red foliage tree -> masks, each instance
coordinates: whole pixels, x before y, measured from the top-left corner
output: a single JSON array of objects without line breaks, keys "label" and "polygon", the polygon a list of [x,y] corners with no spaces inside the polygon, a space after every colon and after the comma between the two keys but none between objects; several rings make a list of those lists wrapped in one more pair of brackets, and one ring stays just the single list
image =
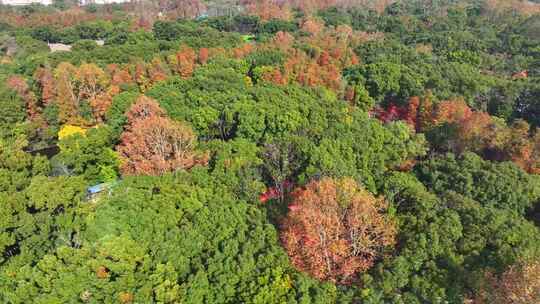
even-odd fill
[{"label": "red foliage tree", "polygon": [[37,99],[34,93],[30,89],[25,79],[19,76],[11,76],[6,83],[8,87],[17,92],[18,96],[19,94],[25,102],[28,116],[32,121],[37,121],[40,117],[40,109],[37,103]]},{"label": "red foliage tree", "polygon": [[174,121],[166,117],[164,112],[154,100],[143,96],[132,106],[126,115],[128,119],[128,125],[125,132],[121,135],[120,144],[116,147],[122,161],[121,170],[124,175],[160,175],[166,172],[182,169],[188,169],[197,164],[206,163],[206,158],[199,155],[195,152],[196,136],[190,127],[186,124]]},{"label": "red foliage tree", "polygon": [[53,74],[49,69],[43,68],[38,68],[34,74],[34,78],[38,83],[41,89],[41,98],[43,105],[47,105],[51,103],[55,99],[56,95],[56,86]]},{"label": "red foliage tree", "polygon": [[396,227],[395,223],[385,215],[387,205],[383,199],[378,199],[362,188],[351,178],[337,179],[324,178],[320,181],[311,182],[305,188],[296,191],[287,217],[282,224],[281,237],[282,242],[294,266],[320,280],[326,280],[343,284],[355,283],[359,274],[367,270],[395,243]]}]

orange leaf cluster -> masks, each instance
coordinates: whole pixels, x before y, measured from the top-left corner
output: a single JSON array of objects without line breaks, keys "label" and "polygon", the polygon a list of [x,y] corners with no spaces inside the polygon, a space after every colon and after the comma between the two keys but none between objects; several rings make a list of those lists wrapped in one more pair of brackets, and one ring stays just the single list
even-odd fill
[{"label": "orange leaf cluster", "polygon": [[267,21],[273,19],[279,19],[288,20],[292,18],[292,14],[287,1],[271,0],[243,0],[240,4],[244,5],[248,14],[253,15],[259,16],[262,20]]},{"label": "orange leaf cluster", "polygon": [[197,60],[197,55],[193,49],[185,46],[173,56],[169,56],[169,63],[174,71],[179,74],[183,78],[189,78],[193,73],[195,69]]},{"label": "orange leaf cluster", "polygon": [[41,97],[43,105],[47,105],[51,103],[54,99],[56,94],[55,82],[54,77],[52,73],[49,69],[42,68],[38,68],[34,74],[34,78],[38,83],[41,89]]},{"label": "orange leaf cluster", "polygon": [[117,148],[122,161],[121,172],[126,175],[160,175],[164,173],[180,169],[188,169],[198,164],[205,164],[207,160],[195,152],[196,136],[192,129],[187,125],[167,118],[157,102],[147,97],[141,96],[126,114],[128,121],[128,126],[121,136],[120,143]]},{"label": "orange leaf cluster", "polygon": [[130,84],[134,83],[133,77],[131,75],[128,68],[126,67],[122,68],[116,64],[109,64],[107,67],[107,72],[111,77],[111,84],[119,86],[120,85]]},{"label": "orange leaf cluster", "polygon": [[105,267],[100,265],[96,271],[96,276],[100,279],[105,279],[109,277],[109,270]]},{"label": "orange leaf cluster", "polygon": [[12,76],[6,82],[7,86],[16,92],[20,96],[21,96],[25,103],[26,104],[27,114],[31,121],[38,121],[41,117],[41,112],[37,103],[37,99],[34,93],[30,89],[25,79],[19,76]]},{"label": "orange leaf cluster", "polygon": [[326,280],[343,284],[355,283],[359,274],[369,269],[384,253],[386,249],[394,245],[396,233],[396,224],[385,215],[387,205],[385,201],[374,197],[350,178],[337,179],[325,178],[310,183],[303,189],[296,190],[291,204],[289,214],[282,224],[281,237],[282,242],[294,266],[320,280]]},{"label": "orange leaf cluster", "polygon": [[232,50],[234,58],[239,59],[243,58],[251,53],[254,49],[253,45],[248,43],[246,43]]},{"label": "orange leaf cluster", "polygon": [[[308,86],[322,86],[340,92],[344,89],[341,76],[343,69],[348,66],[357,64],[358,60],[353,50],[353,45],[355,34],[350,27],[345,26],[341,26],[334,29],[324,29],[323,24],[316,20],[308,18],[303,25],[304,30],[312,34],[300,41],[313,47],[309,53],[305,51],[293,47],[294,38],[289,33],[278,32],[272,40],[271,45],[279,45],[281,50],[289,55],[288,56],[281,71],[274,70],[268,70],[262,79],[274,79],[276,83],[281,84],[293,81]],[[263,45],[261,48],[268,47]]]},{"label": "orange leaf cluster", "polygon": [[540,132],[531,132],[529,124],[522,120],[515,121],[512,125],[508,126],[501,120],[493,117],[487,113],[479,111],[473,111],[462,99],[443,101],[434,106],[429,98],[420,99],[419,97],[412,97],[409,102],[407,107],[397,107],[392,105],[387,108],[376,113],[379,119],[386,121],[395,120],[403,120],[418,132],[428,132],[435,127],[447,124],[455,129],[455,133],[447,134],[448,149],[455,152],[473,151],[482,155],[488,159],[500,161],[512,161],[529,173],[540,174]]},{"label": "orange leaf cluster", "polygon": [[209,58],[209,49],[207,48],[202,48],[200,49],[199,50],[198,59],[198,63],[201,64],[206,64]]},{"label": "orange leaf cluster", "polygon": [[108,110],[112,104],[113,97],[120,93],[120,87],[112,85],[108,88],[106,92],[103,92],[91,99],[90,100],[90,104],[92,108],[94,118],[98,123],[103,121]]}]

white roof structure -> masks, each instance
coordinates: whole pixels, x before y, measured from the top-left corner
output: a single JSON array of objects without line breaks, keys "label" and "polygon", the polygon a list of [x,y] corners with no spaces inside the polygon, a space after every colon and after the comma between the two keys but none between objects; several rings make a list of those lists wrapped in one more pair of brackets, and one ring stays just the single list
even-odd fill
[{"label": "white roof structure", "polygon": [[49,43],[48,45],[50,49],[50,52],[65,51],[71,51],[71,45],[64,44],[60,43]]}]

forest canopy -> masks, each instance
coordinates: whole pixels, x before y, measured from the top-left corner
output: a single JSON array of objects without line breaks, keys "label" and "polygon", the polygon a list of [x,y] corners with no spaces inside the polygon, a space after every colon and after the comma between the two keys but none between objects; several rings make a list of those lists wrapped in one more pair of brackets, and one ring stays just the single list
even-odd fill
[{"label": "forest canopy", "polygon": [[0,303],[381,303],[540,304],[540,2],[510,0],[374,1],[175,0],[83,5],[71,0],[54,1],[52,5],[0,6]]}]

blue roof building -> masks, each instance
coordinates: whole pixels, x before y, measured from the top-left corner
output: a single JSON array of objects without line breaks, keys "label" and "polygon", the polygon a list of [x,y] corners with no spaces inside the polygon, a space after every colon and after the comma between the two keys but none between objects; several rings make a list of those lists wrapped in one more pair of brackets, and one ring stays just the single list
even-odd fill
[{"label": "blue roof building", "polygon": [[87,188],[87,197],[88,199],[92,199],[94,198],[101,193],[105,191],[111,192],[113,186],[114,186],[119,182],[117,181],[112,181],[114,182],[110,182],[98,184]]}]

